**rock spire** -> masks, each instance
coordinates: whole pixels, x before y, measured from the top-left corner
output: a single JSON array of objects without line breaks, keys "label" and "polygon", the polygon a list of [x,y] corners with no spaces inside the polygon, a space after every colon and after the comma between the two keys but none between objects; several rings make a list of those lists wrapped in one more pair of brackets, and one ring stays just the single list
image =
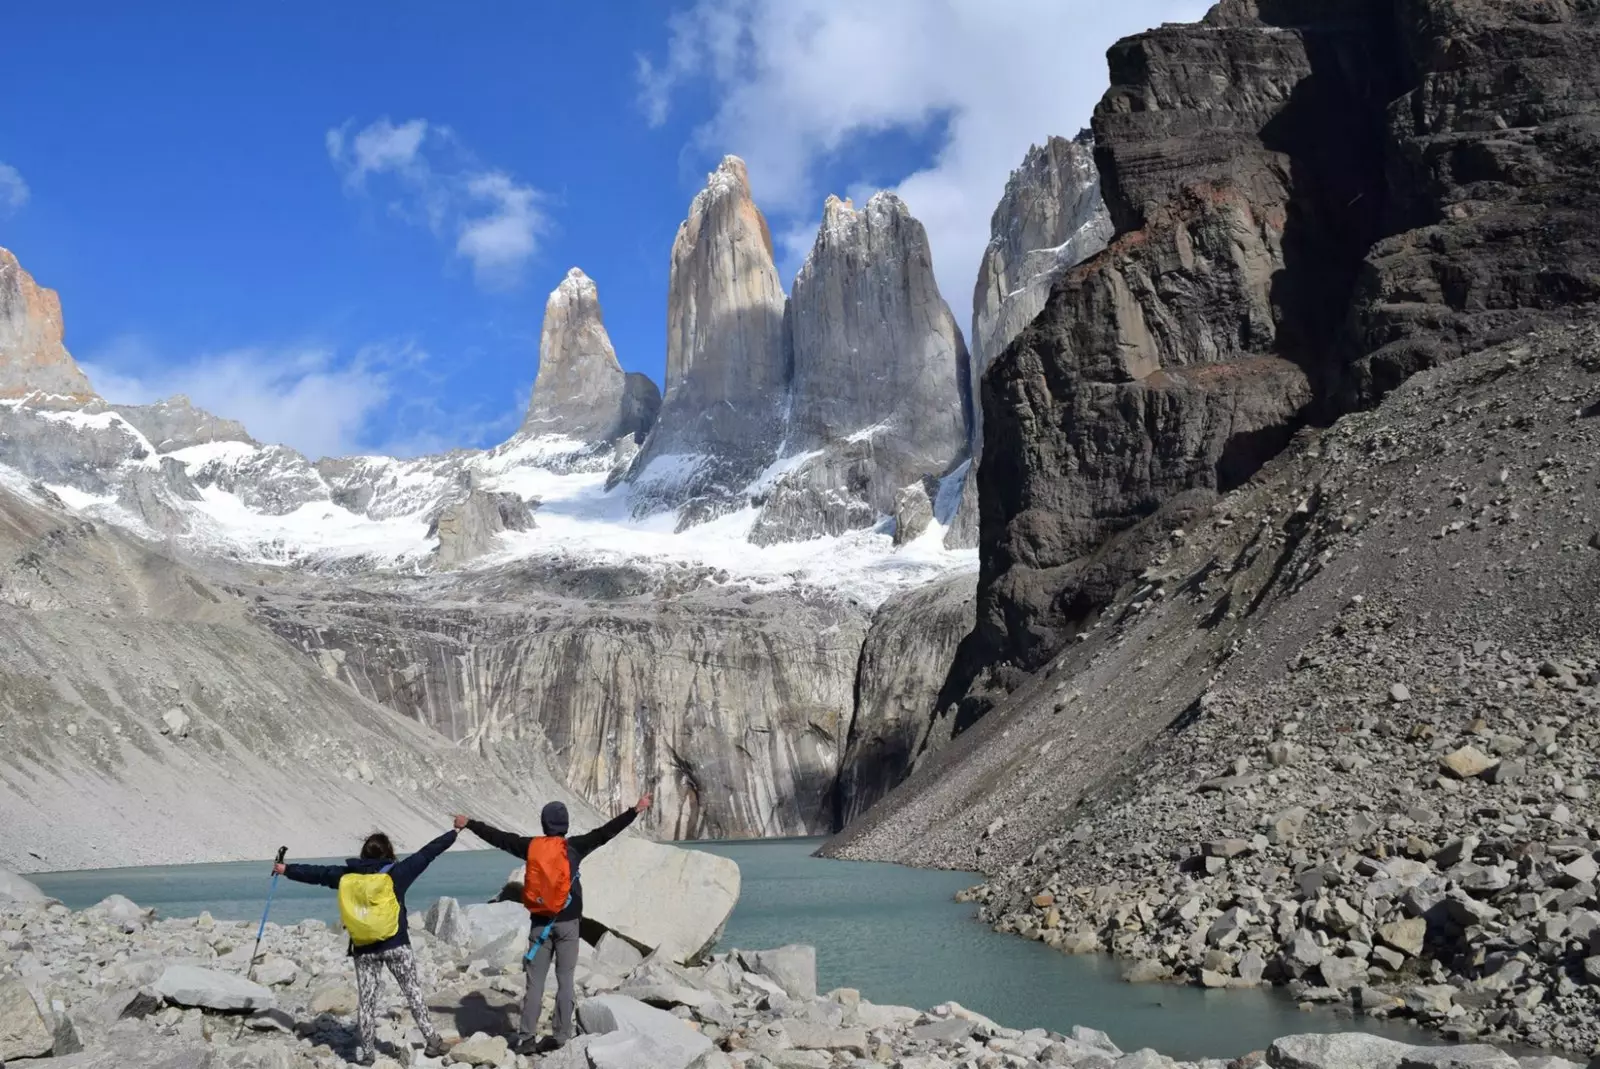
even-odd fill
[{"label": "rock spire", "polygon": [[54,395],[81,401],[95,397],[93,387],[63,345],[63,322],[59,298],[56,291],[39,286],[8,249],[0,248],[0,399],[25,397],[31,394]]},{"label": "rock spire", "polygon": [[548,297],[541,337],[539,370],[522,429],[527,434],[558,435],[591,442],[611,441],[627,435],[643,438],[653,424],[660,401],[658,389],[646,376],[623,372],[606,330],[595,282],[575,266]]},{"label": "rock spire", "polygon": [[[744,161],[728,155],[694,199],[672,247],[669,292],[666,385],[659,421],[631,470],[641,510],[676,507],[700,498],[699,514],[715,513],[734,498],[773,459],[781,430],[780,407],[787,376],[784,318],[785,297],[775,264],[770,229],[754,202]],[[684,458],[660,468],[654,463],[666,457]]]}]

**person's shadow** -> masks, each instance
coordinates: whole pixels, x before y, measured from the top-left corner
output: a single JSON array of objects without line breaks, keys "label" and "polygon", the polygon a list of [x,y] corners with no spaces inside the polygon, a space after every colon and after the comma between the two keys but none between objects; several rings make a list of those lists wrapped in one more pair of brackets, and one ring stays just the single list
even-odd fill
[{"label": "person's shadow", "polygon": [[513,1035],[516,1031],[520,1010],[520,1001],[512,996],[491,991],[487,992],[479,990],[468,993],[453,1008],[456,1031],[464,1038],[479,1032],[495,1035]]}]

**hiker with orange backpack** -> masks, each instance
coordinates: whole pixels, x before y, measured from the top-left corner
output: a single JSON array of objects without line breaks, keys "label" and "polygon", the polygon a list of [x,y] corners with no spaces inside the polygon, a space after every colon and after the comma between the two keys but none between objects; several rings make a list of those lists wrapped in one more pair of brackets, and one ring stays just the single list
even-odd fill
[{"label": "hiker with orange backpack", "polygon": [[[519,1054],[543,1053],[564,1046],[573,1036],[574,978],[577,963],[583,907],[579,866],[584,858],[616,837],[651,805],[651,795],[647,792],[635,805],[594,831],[568,837],[569,813],[563,802],[549,802],[541,811],[542,836],[519,836],[458,815],[455,826],[463,826],[491,845],[519,857],[525,862],[523,901],[531,916],[530,948],[524,960],[526,986],[515,1052]],[[536,1037],[545,985],[552,958],[556,964],[557,990],[552,1035],[548,1041],[538,1044]]]},{"label": "hiker with orange backpack", "polygon": [[404,894],[429,865],[455,842],[466,819],[457,817],[455,827],[400,861],[387,834],[375,832],[365,839],[359,857],[351,858],[341,865],[276,864],[273,871],[294,881],[334,888],[339,892],[340,919],[349,937],[357,980],[359,1045],[354,1059],[358,1065],[372,1066],[376,1059],[375,1035],[377,1011],[384,967],[393,974],[425,1039],[425,1054],[440,1058],[448,1049],[427,1010],[410,943]]}]

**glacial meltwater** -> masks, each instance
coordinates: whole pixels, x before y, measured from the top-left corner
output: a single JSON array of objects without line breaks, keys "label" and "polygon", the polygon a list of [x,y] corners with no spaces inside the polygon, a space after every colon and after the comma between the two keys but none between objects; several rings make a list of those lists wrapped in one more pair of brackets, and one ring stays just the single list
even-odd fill
[{"label": "glacial meltwater", "polygon": [[[1102,957],[1071,957],[1017,937],[998,934],[976,920],[974,906],[955,903],[954,893],[976,881],[968,874],[812,858],[817,840],[693,844],[736,860],[742,869],[742,894],[720,947],[756,949],[803,942],[817,947],[820,990],[854,986],[870,1001],[926,1009],[951,999],[1013,1028],[1041,1027],[1062,1032],[1079,1023],[1106,1031],[1124,1050],[1151,1047],[1178,1058],[1231,1057],[1259,1048],[1284,1034],[1355,1029],[1380,1032],[1412,1043],[1430,1041],[1418,1029],[1321,1012],[1305,1013],[1279,991],[1211,991],[1172,985],[1131,985],[1121,982],[1119,964]],[[218,919],[259,920],[268,886],[268,862],[244,862],[98,870],[29,875],[46,892],[78,910],[117,892],[173,918],[209,912]],[[515,861],[499,851],[456,850],[440,858],[408,893],[408,909],[419,910],[445,894],[470,904],[496,894]],[[309,918],[337,922],[332,892],[279,879],[270,918],[285,925]]]}]

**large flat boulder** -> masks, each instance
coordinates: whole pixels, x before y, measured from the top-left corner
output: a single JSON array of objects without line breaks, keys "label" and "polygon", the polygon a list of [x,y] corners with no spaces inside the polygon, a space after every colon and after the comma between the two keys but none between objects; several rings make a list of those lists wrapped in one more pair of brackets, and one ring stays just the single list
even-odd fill
[{"label": "large flat boulder", "polygon": [[587,1046],[587,1054],[593,1069],[686,1069],[712,1049],[712,1042],[670,1013],[652,1007],[630,997],[618,994],[606,994],[583,1000],[577,1007],[578,1021],[584,1032],[596,1036]]},{"label": "large flat boulder", "polygon": [[0,903],[44,903],[53,901],[34,884],[21,876],[0,868]]},{"label": "large flat boulder", "polygon": [[270,990],[239,975],[188,965],[169,966],[152,985],[152,990],[169,1002],[180,1006],[221,1011],[255,1011],[273,1008],[276,1000]]},{"label": "large flat boulder", "polygon": [[1266,1062],[1270,1069],[1398,1069],[1403,1059],[1418,1049],[1412,1046],[1375,1036],[1357,1033],[1336,1033],[1291,1036],[1278,1039],[1268,1049]]},{"label": "large flat boulder", "polygon": [[465,945],[469,951],[476,951],[502,940],[509,936],[520,935],[525,941],[530,927],[530,915],[520,902],[497,902],[469,905],[462,910],[468,929]]},{"label": "large flat boulder", "polygon": [[42,1057],[51,1053],[55,1043],[52,1029],[44,1019],[31,994],[21,983],[13,981],[0,984],[0,1065],[15,1059]]},{"label": "large flat boulder", "polygon": [[646,951],[683,964],[695,962],[714,946],[737,902],[740,888],[740,872],[736,862],[713,854],[631,838],[621,838],[604,847],[583,861],[581,876],[586,917]]}]

